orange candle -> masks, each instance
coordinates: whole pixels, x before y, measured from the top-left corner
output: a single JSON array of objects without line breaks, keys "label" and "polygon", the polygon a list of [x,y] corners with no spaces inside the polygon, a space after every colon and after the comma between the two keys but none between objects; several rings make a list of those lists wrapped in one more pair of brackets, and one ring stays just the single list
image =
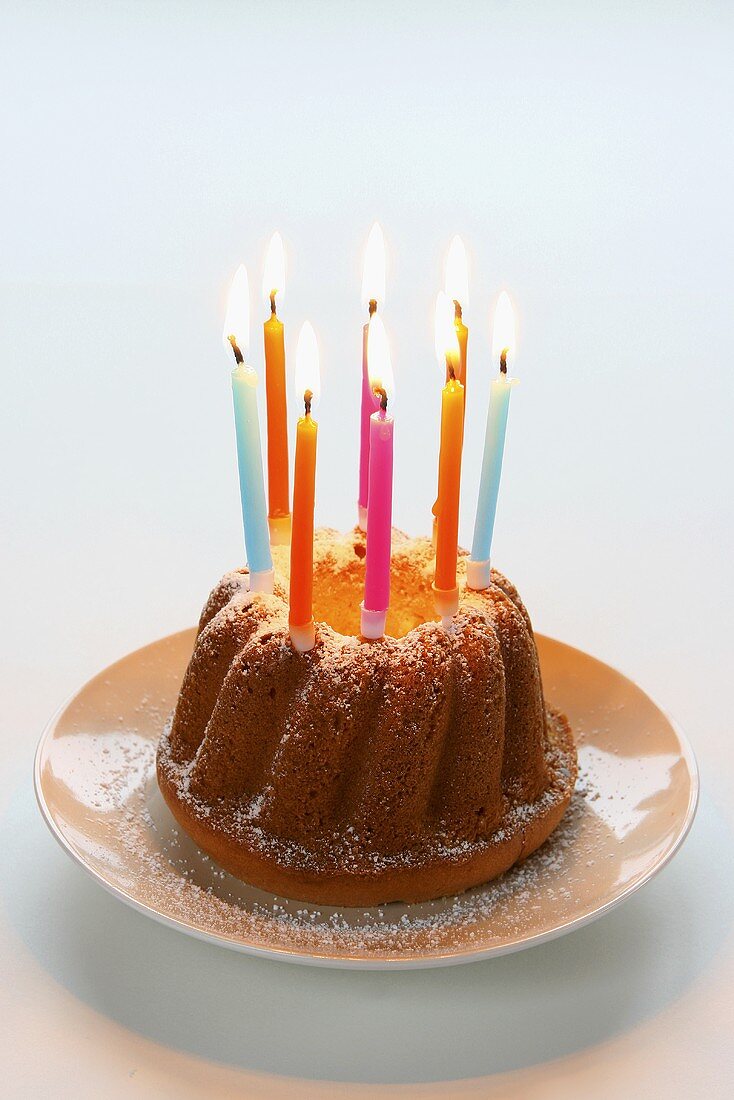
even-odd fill
[{"label": "orange candle", "polygon": [[315,333],[310,323],[305,322],[299,336],[296,359],[296,388],[303,396],[305,412],[297,422],[290,564],[289,627],[292,644],[301,653],[313,648],[315,641],[315,631],[313,619],[313,552],[316,460],[318,427],[311,414],[312,405],[317,400],[319,388],[319,360]]},{"label": "orange candle", "polygon": [[279,233],[274,233],[267,252],[263,280],[263,292],[271,307],[271,316],[264,324],[265,377],[266,388],[268,496],[268,516],[271,544],[287,544],[290,537],[290,515],[287,418],[284,328],[276,313],[276,294],[283,294],[285,279],[285,260],[282,240]]},{"label": "orange candle", "polygon": [[433,589],[437,613],[446,625],[459,608],[457,576],[459,511],[464,418],[464,387],[456,376],[460,363],[460,355],[451,300],[441,291],[436,302],[436,350],[445,364],[449,377],[442,391],[440,452],[439,457],[438,495],[435,508],[436,518],[436,557]]},{"label": "orange candle", "polygon": [[[463,308],[468,305],[469,292],[468,287],[468,263],[466,249],[460,236],[454,236],[449,247],[445,269],[445,295],[453,304],[454,326],[457,340],[452,342],[452,347],[438,352],[442,364],[445,356],[446,367],[445,378],[447,384],[453,376],[463,385],[464,413],[466,405],[468,327],[463,323]],[[437,530],[438,500],[433,506],[433,523],[432,540],[434,551],[437,545]],[[447,325],[445,313],[451,307],[445,303],[442,307],[444,314],[441,325]]]}]

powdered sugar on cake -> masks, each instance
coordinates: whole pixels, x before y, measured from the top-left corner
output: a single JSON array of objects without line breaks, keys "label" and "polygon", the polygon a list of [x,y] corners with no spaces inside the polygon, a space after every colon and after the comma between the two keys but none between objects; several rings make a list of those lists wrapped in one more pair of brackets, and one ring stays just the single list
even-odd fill
[{"label": "powdered sugar on cake", "polygon": [[[591,806],[599,795],[592,776],[582,770],[568,812],[549,840],[536,853],[493,882],[455,897],[411,906],[393,904],[364,910],[317,906],[267,895],[239,883],[198,850],[178,827],[160,798],[155,780],[155,743],[142,739],[126,742],[123,760],[112,761],[115,777],[103,783],[107,796],[119,794],[118,812],[110,816],[110,827],[135,864],[135,874],[145,877],[151,902],[172,919],[268,949],[348,956],[366,952],[375,957],[391,957],[415,951],[439,953],[456,948],[457,929],[470,949],[474,928],[482,925],[482,943],[487,944],[486,924],[499,919],[506,938],[508,910],[515,914],[514,930],[519,938],[532,923],[535,910],[556,898],[560,905],[573,898],[575,883],[597,851],[595,832],[601,826]],[[533,807],[516,807],[518,816],[533,814]],[[252,805],[249,812],[256,821],[257,805]],[[136,776],[134,790],[130,785],[130,775]]]},{"label": "powdered sugar on cake", "polygon": [[321,530],[315,538],[314,607],[317,645],[305,654],[294,651],[288,634],[287,561],[276,561],[276,583],[273,595],[252,595],[244,571],[225,574],[204,605],[195,646],[171,722],[162,734],[157,761],[158,782],[170,810],[192,839],[237,878],[267,890],[334,905],[368,905],[381,900],[425,901],[490,880],[537,848],[557,825],[571,797],[576,767],[575,749],[566,719],[545,707],[536,648],[529,617],[512,583],[493,570],[491,586],[484,592],[463,591],[450,633],[435,621],[430,581],[432,557],[431,541],[393,533],[392,594],[386,637],[370,642],[359,634],[359,605],[364,583],[364,535]]}]

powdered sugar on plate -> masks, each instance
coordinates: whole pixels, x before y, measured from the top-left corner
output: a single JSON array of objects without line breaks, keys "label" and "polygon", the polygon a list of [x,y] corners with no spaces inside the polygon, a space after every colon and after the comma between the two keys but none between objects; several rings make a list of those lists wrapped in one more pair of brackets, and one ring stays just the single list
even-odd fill
[{"label": "powdered sugar on plate", "polygon": [[[36,787],[41,809],[52,831],[69,853],[112,892],[150,915],[193,934],[235,949],[306,962],[368,967],[437,965],[517,949],[592,919],[623,898],[663,866],[684,839],[696,809],[697,777],[688,745],[660,710],[633,683],[594,659],[548,639],[540,639],[544,680],[551,702],[569,711],[579,748],[579,777],[570,808],[547,842],[525,862],[494,881],[456,897],[414,905],[392,905],[367,910],[326,908],[268,895],[243,884],[216,866],[179,828],[160,795],[155,776],[155,749],[191,650],[192,634],[188,632],[160,641],[128,657],[89,683],[51,723],[40,741],[36,762]],[[256,823],[258,805],[250,805],[249,818]]]},{"label": "powdered sugar on plate", "polygon": [[[569,810],[549,841],[529,859],[495,881],[457,896],[411,906],[395,904],[365,910],[322,907],[265,894],[238,881],[215,865],[177,825],[158,791],[155,775],[155,742],[139,736],[109,735],[101,742],[73,736],[63,750],[68,769],[73,751],[78,755],[78,770],[90,777],[90,756],[94,756],[97,791],[87,788],[83,795],[90,808],[103,806],[107,822],[106,849],[126,851],[126,869],[116,868],[129,892],[139,898],[142,884],[145,904],[168,918],[213,935],[270,951],[343,957],[399,958],[416,954],[440,955],[457,950],[457,935],[464,950],[471,949],[479,933],[483,948],[509,938],[522,939],[536,923],[538,910],[565,909],[574,896],[575,884],[597,849],[595,823],[603,827],[588,806],[598,795],[592,774],[582,773]],[[98,861],[101,855],[98,847],[86,855]]]}]

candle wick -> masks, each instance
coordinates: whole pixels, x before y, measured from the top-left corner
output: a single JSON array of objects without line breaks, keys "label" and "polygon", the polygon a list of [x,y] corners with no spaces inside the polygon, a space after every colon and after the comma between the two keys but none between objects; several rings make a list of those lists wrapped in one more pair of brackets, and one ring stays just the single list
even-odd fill
[{"label": "candle wick", "polygon": [[241,364],[244,362],[242,354],[237,344],[235,335],[230,335],[228,339],[232,347],[235,358],[237,364]]},{"label": "candle wick", "polygon": [[388,403],[388,398],[386,390],[382,387],[376,386],[373,391],[375,395],[379,396],[380,400],[380,408],[382,412],[386,412]]},{"label": "candle wick", "polygon": [[455,380],[455,368],[453,363],[452,356],[447,353],[446,358],[446,363],[447,371],[449,376],[449,380]]},{"label": "candle wick", "polygon": [[500,370],[501,374],[506,375],[507,373],[507,355],[510,348],[503,348],[500,355]]},{"label": "candle wick", "polygon": [[462,307],[459,301],[455,299],[454,301],[455,311],[455,320],[461,321],[463,316],[462,311]]},{"label": "candle wick", "polygon": [[371,317],[377,310],[377,301],[374,299],[369,299],[369,316]]},{"label": "candle wick", "polygon": [[276,296],[277,290],[270,290],[270,296],[271,315],[274,316],[276,315]]},{"label": "candle wick", "polygon": [[311,407],[313,396],[312,390],[306,390],[304,393],[304,398],[305,416],[310,416],[311,412]]}]

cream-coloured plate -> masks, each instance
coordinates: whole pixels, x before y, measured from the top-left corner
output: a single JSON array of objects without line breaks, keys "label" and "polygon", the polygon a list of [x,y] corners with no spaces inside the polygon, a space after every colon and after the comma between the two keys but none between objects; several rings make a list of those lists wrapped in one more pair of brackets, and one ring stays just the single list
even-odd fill
[{"label": "cream-coloured plate", "polygon": [[692,824],[699,792],[695,758],[684,736],[639,687],[608,666],[560,642],[538,636],[546,699],[567,712],[579,744],[580,779],[569,813],[547,843],[526,862],[490,884],[457,897],[411,906],[389,905],[377,910],[333,909],[273,897],[236,881],[200,852],[176,824],[157,790],[154,761],[157,739],[173,705],[193,645],[194,631],[182,631],[134,652],[93,678],[54,717],[41,737],[35,760],[35,788],[43,817],[62,847],[112,893],[147,915],[197,937],[241,951],[303,963],[366,968],[403,968],[452,964],[518,950],[568,932],[604,914],[649,880],[676,853]]}]

